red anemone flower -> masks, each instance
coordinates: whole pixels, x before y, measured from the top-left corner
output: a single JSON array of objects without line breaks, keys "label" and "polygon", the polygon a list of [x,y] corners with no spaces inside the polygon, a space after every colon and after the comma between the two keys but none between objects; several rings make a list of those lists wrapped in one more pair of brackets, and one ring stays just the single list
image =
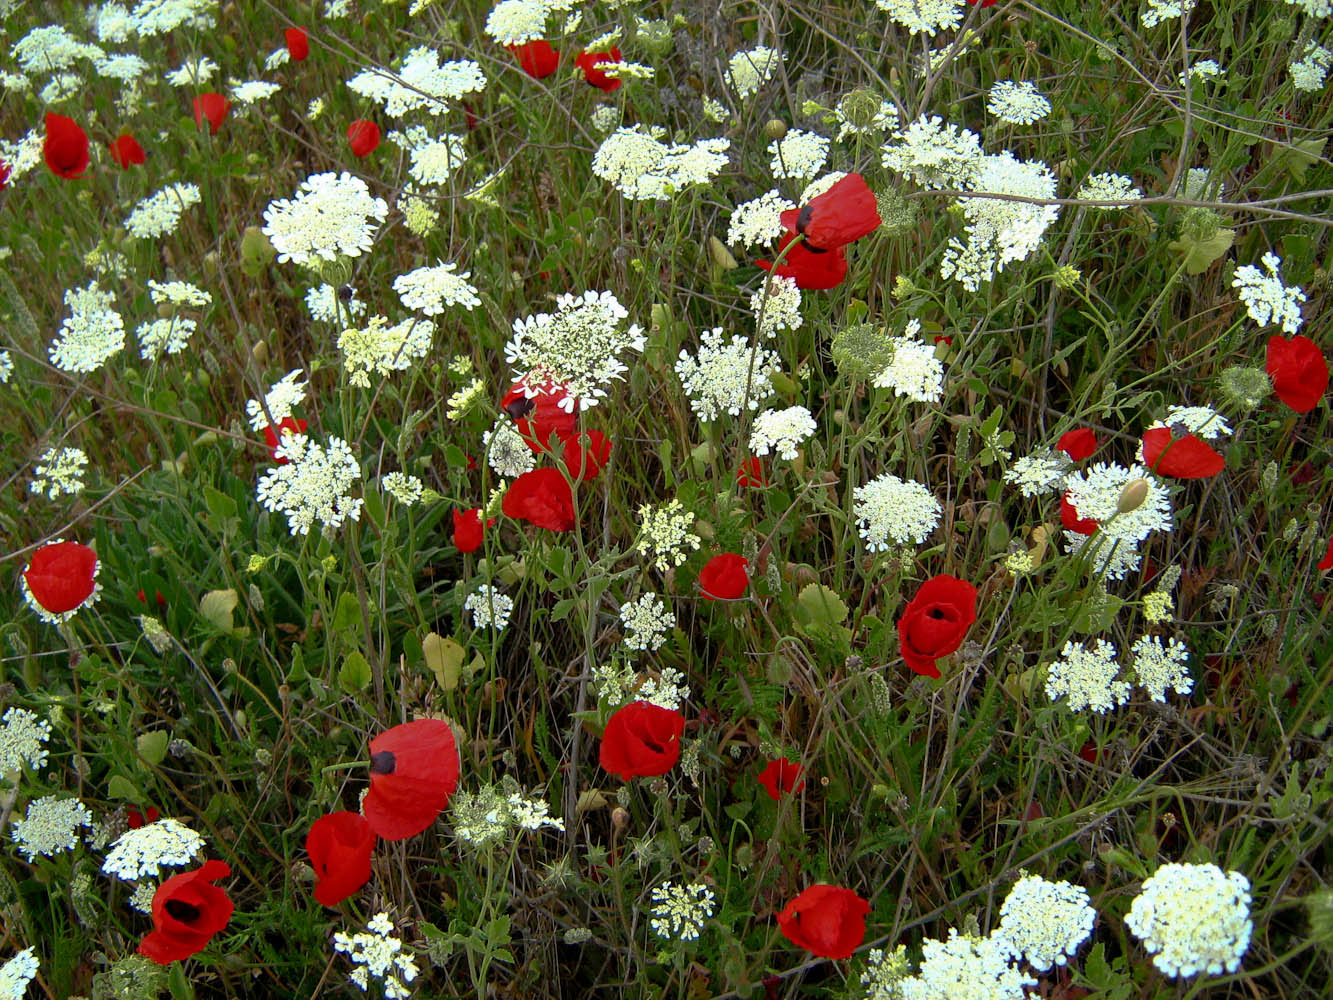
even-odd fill
[{"label": "red anemone flower", "polygon": [[[454,529],[453,539],[455,546],[460,552],[469,553],[476,551],[482,544],[484,536],[484,530],[480,516],[480,508],[474,508],[467,510],[454,510],[452,514]],[[485,528],[494,525],[495,518],[488,518],[485,523]]]},{"label": "red anemone flower", "polygon": [[46,133],[43,145],[43,154],[46,163],[53,173],[65,179],[81,178],[90,163],[89,141],[86,133],[72,118],[47,111],[45,118]]},{"label": "red anemone flower", "polygon": [[881,221],[875,196],[859,173],[848,173],[825,192],[812,199],[798,210],[790,210],[782,213],[781,221],[789,231],[794,230],[806,237],[805,245],[813,252],[837,249],[868,235],[880,226]]},{"label": "red anemone flower", "polygon": [[309,43],[306,31],[300,27],[285,28],[284,35],[287,48],[292,60],[299,62],[305,60],[309,54]]},{"label": "red anemone flower", "polygon": [[445,807],[457,786],[461,763],[451,726],[443,720],[424,718],[393,727],[376,737],[369,745],[371,762],[370,788],[362,803],[362,811],[371,828],[381,838],[392,841],[402,840],[418,834],[431,825]]},{"label": "red anemone flower", "polygon": [[574,434],[577,427],[576,402],[568,411],[559,404],[569,398],[563,387],[555,383],[547,383],[535,396],[529,397],[520,383],[515,383],[501,400],[500,407],[516,422],[516,428],[533,452],[540,453],[550,449],[552,436],[561,439]]},{"label": "red anemone flower", "polygon": [[[810,290],[824,290],[836,287],[844,280],[847,270],[845,255],[841,247],[831,250],[818,252],[811,249],[803,242],[791,248],[775,271],[777,275],[794,279],[800,288]],[[791,231],[786,231],[781,239],[778,250],[780,255],[796,237]],[[755,264],[765,271],[773,271],[773,263],[761,259]]]},{"label": "red anemone flower", "polygon": [[1067,432],[1060,437],[1057,445],[1058,449],[1065,452],[1075,462],[1083,460],[1091,456],[1096,451],[1098,444],[1095,433],[1091,429],[1081,428]]},{"label": "red anemone flower", "polygon": [[553,531],[566,531],[574,529],[575,521],[572,491],[563,474],[554,468],[541,468],[523,474],[516,478],[505,493],[502,503],[502,512],[509,517],[530,522],[538,527]]},{"label": "red anemone flower", "polygon": [[753,456],[741,463],[736,472],[738,485],[745,487],[758,488],[767,487],[769,484],[765,476],[761,458]]},{"label": "red anemone flower", "polygon": [[108,144],[110,154],[114,162],[123,169],[128,169],[131,165],[144,163],[147,158],[142,147],[129,132],[123,132],[114,140]]},{"label": "red anemone flower", "polygon": [[231,102],[221,94],[215,93],[205,93],[193,99],[193,112],[197,127],[202,127],[203,120],[207,120],[209,124],[210,134],[216,134],[229,111]]},{"label": "red anemone flower", "polygon": [[1158,475],[1181,479],[1193,479],[1208,478],[1218,474],[1225,466],[1225,458],[1193,433],[1176,438],[1169,428],[1161,427],[1147,430],[1141,438],[1145,462]]},{"label": "red anemone flower", "polygon": [[36,551],[22,575],[34,600],[47,612],[54,615],[60,615],[77,609],[95,592],[98,561],[96,553],[89,547],[76,542],[62,542],[46,544]]},{"label": "red anemone flower", "polygon": [[1069,500],[1069,494],[1066,490],[1061,496],[1061,520],[1064,528],[1082,535],[1091,535],[1099,528],[1099,522],[1093,518],[1080,518],[1077,510]]},{"label": "red anemone flower", "polygon": [[977,590],[970,582],[942,573],[926,580],[906,607],[897,624],[900,641],[900,652],[908,666],[916,673],[938,679],[940,674],[935,661],[954,652],[959,648],[976,618]]},{"label": "red anemone flower", "polygon": [[359,119],[350,124],[346,134],[352,153],[359,158],[366,156],[377,148],[382,135],[379,127],[374,121]]},{"label": "red anemone flower", "polygon": [[317,878],[313,895],[323,906],[332,907],[346,899],[367,883],[371,876],[371,857],[377,837],[370,824],[362,815],[348,811],[339,811],[322,816],[313,823],[306,838],[305,847]]},{"label": "red anemone flower", "polygon": [[1298,412],[1308,412],[1316,406],[1329,385],[1329,368],[1326,360],[1316,344],[1308,338],[1298,335],[1288,339],[1275,334],[1268,340],[1265,369],[1272,379],[1275,393],[1284,404]]},{"label": "red anemone flower", "polygon": [[680,741],[684,727],[684,716],[678,711],[664,708],[646,701],[635,701],[621,707],[609,719],[603,733],[599,759],[602,768],[626,781],[633,777],[654,777],[666,774],[679,761]]},{"label": "red anemone flower", "polygon": [[506,48],[517,56],[521,67],[529,76],[538,79],[544,78],[555,72],[559,63],[559,52],[552,47],[547,40],[535,40],[519,45],[507,45]]},{"label": "red anemone flower", "polygon": [[869,903],[852,890],[825,884],[816,884],[806,889],[790,902],[777,916],[780,930],[791,942],[821,957],[836,959],[849,958],[865,937],[865,918],[870,909]]},{"label": "red anemone flower", "polygon": [[138,953],[161,965],[188,958],[206,947],[213,936],[226,927],[235,906],[225,892],[212,883],[231,874],[229,864],[211,859],[196,870],[175,875],[165,881],[157,888],[152,901],[153,930],[142,941]]},{"label": "red anemone flower", "polygon": [[592,52],[582,51],[575,59],[576,65],[583,70],[586,82],[608,93],[613,92],[621,87],[623,81],[617,78],[609,77],[604,70],[599,68],[602,64],[619,62],[621,58],[621,51],[613,45],[609,51]]},{"label": "red anemone flower", "polygon": [[800,765],[784,757],[769,762],[757,779],[773,800],[779,800],[783,794],[797,795],[804,788],[803,769]]},{"label": "red anemone flower", "polygon": [[734,600],[743,596],[749,584],[748,560],[738,554],[730,553],[722,553],[709,560],[699,573],[699,583],[703,597],[708,600]]},{"label": "red anemone flower", "polygon": [[263,431],[266,443],[270,451],[270,458],[277,464],[288,464],[288,458],[276,455],[276,450],[281,442],[280,438],[285,436],[284,431],[302,435],[308,427],[308,422],[303,419],[294,418],[289,416],[279,422],[276,433],[272,425],[266,425]]}]

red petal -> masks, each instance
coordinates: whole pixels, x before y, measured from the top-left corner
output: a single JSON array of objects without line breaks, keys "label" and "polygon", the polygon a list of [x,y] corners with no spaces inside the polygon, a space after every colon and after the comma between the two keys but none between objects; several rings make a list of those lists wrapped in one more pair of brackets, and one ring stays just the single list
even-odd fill
[{"label": "red petal", "polygon": [[1225,467],[1225,458],[1192,433],[1174,440],[1170,428],[1156,428],[1145,432],[1142,439],[1145,462],[1157,474],[1182,479],[1208,478],[1217,474]]}]

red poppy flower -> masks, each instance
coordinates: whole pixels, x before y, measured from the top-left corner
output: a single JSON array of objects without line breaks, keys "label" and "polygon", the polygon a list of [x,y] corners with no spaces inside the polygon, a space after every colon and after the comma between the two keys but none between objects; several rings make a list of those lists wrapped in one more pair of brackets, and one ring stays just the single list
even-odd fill
[{"label": "red poppy flower", "polygon": [[375,831],[362,815],[348,811],[340,811],[322,816],[313,823],[306,838],[305,847],[317,878],[313,896],[323,906],[332,907],[346,899],[367,883],[371,876],[371,857],[376,840]]},{"label": "red poppy flower", "polygon": [[[160,607],[165,607],[166,601],[164,597],[160,591],[155,590],[154,595],[155,603]],[[139,601],[146,604],[147,600],[145,591],[142,588],[137,591],[137,597]]]},{"label": "red poppy flower", "polygon": [[749,579],[747,570],[748,561],[740,555],[732,553],[723,553],[709,560],[699,573],[699,583],[703,597],[708,600],[733,600],[742,597],[748,587]]},{"label": "red poppy flower", "polygon": [[1094,454],[1098,446],[1098,442],[1095,434],[1091,429],[1081,428],[1067,432],[1060,437],[1056,448],[1065,452],[1075,462],[1083,460]]},{"label": "red poppy flower", "polygon": [[[994,6],[999,0],[980,0],[980,5],[983,9]],[[978,0],[967,0],[968,6],[975,6],[978,4]]]},{"label": "red poppy flower", "polygon": [[[609,460],[612,445],[610,439],[600,430],[590,430],[582,433],[572,432],[559,436],[563,446],[563,461],[572,478],[578,481],[590,481],[597,478],[602,468]],[[586,448],[579,443],[581,437],[586,437],[588,442]]]},{"label": "red poppy flower", "polygon": [[869,903],[851,890],[824,884],[817,884],[808,888],[791,901],[777,916],[779,927],[784,936],[794,944],[822,957],[834,959],[847,959],[863,941],[865,934],[865,918],[870,909]]},{"label": "red poppy flower", "polygon": [[510,45],[504,46],[518,57],[522,69],[530,76],[537,79],[545,78],[556,71],[559,61],[559,53],[546,40],[535,40],[519,45]]},{"label": "red poppy flower", "polygon": [[[812,251],[802,242],[791,249],[776,270],[777,275],[794,279],[801,289],[830,289],[839,285],[844,280],[847,270],[845,255],[841,248],[820,252]],[[779,255],[795,237],[793,233],[789,231],[784,233],[778,248]],[[773,265],[770,261],[759,260],[755,264],[765,271],[773,271]]]},{"label": "red poppy flower", "polygon": [[527,397],[520,383],[515,383],[501,400],[500,406],[516,422],[516,428],[533,452],[538,453],[549,450],[552,436],[561,439],[574,434],[577,428],[576,403],[567,411],[559,403],[569,397],[563,387],[549,382],[535,397]]},{"label": "red poppy flower", "polygon": [[359,158],[366,156],[377,148],[380,142],[381,134],[379,126],[373,121],[361,119],[354,121],[349,125],[346,134],[352,153]]},{"label": "red poppy flower", "polygon": [[426,718],[393,727],[376,737],[369,745],[371,761],[370,788],[362,803],[362,813],[378,837],[392,841],[402,840],[418,834],[431,825],[445,807],[457,786],[461,763],[452,729],[446,721]]},{"label": "red poppy flower", "polygon": [[969,582],[944,574],[933,576],[922,584],[898,621],[901,654],[911,669],[918,674],[934,678],[941,677],[935,661],[939,658],[955,652],[961,645],[970,627],[976,620],[977,589]]},{"label": "red poppy flower", "polygon": [[216,134],[229,111],[231,104],[229,100],[219,93],[206,93],[193,99],[193,112],[197,127],[201,127],[204,120],[208,121],[210,129],[210,134]]},{"label": "red poppy flower", "polygon": [[134,164],[143,164],[146,158],[144,150],[129,132],[123,132],[107,146],[113,161],[123,169],[127,169]]},{"label": "red poppy flower", "polygon": [[225,928],[235,907],[225,891],[211,884],[232,874],[228,864],[211,859],[196,870],[175,875],[163,882],[155,892],[152,903],[153,930],[142,941],[138,953],[161,965],[188,958],[203,949],[215,934]]},{"label": "red poppy flower", "polygon": [[1222,455],[1192,433],[1175,439],[1170,428],[1160,427],[1145,432],[1142,438],[1143,451],[1146,464],[1157,474],[1182,479],[1208,478],[1217,474],[1226,466]]},{"label": "red poppy flower", "polygon": [[805,245],[813,252],[834,250],[856,241],[877,229],[881,221],[875,196],[859,173],[848,173],[825,192],[812,199],[798,210],[782,212],[781,221],[789,231],[794,230],[806,237]]},{"label": "red poppy flower", "polygon": [[0,160],[0,190],[4,190],[13,170],[2,160]]},{"label": "red poppy flower", "polygon": [[754,487],[763,488],[769,485],[764,473],[762,459],[752,456],[741,464],[736,473],[738,485],[745,487]]},{"label": "red poppy flower", "polygon": [[936,335],[933,339],[933,344],[939,345],[938,344],[943,343],[947,346],[952,346],[953,340],[952,336],[946,335]]},{"label": "red poppy flower", "polygon": [[127,810],[126,819],[129,829],[137,829],[157,821],[160,816],[159,810],[150,806],[142,814],[137,808],[132,807]]},{"label": "red poppy flower", "polygon": [[[469,553],[476,551],[483,543],[484,529],[481,520],[479,507],[467,510],[454,510],[452,514],[454,527],[453,539],[455,546],[460,552]],[[494,525],[495,518],[488,518],[485,523],[485,528]]]},{"label": "red poppy flower", "polygon": [[63,614],[81,606],[94,592],[98,560],[95,552],[89,547],[76,542],[57,542],[42,546],[34,553],[31,561],[23,576],[34,599],[46,611],[55,615]]},{"label": "red poppy flower", "polygon": [[1064,528],[1082,535],[1091,535],[1099,528],[1099,522],[1093,518],[1081,519],[1077,510],[1069,500],[1069,492],[1064,492],[1061,498],[1061,520]]},{"label": "red poppy flower", "polygon": [[502,512],[509,517],[530,522],[538,527],[553,531],[571,531],[575,524],[572,492],[563,474],[554,468],[541,468],[520,475],[508,488],[502,502]]},{"label": "red poppy flower", "polygon": [[779,800],[783,794],[798,795],[806,784],[802,777],[804,768],[784,757],[769,762],[757,779],[772,799]]},{"label": "red poppy flower", "polygon": [[1288,339],[1275,334],[1268,341],[1265,368],[1273,382],[1275,392],[1281,401],[1296,412],[1308,412],[1316,406],[1329,385],[1329,368],[1326,360],[1316,344],[1308,338],[1298,335]]},{"label": "red poppy flower", "polygon": [[280,443],[280,435],[285,431],[298,434],[302,434],[307,430],[308,424],[307,420],[287,417],[280,420],[276,433],[272,425],[266,425],[263,431],[266,443],[270,451],[270,458],[277,464],[288,464],[288,458],[277,456],[276,451]]},{"label": "red poppy flower", "polygon": [[43,145],[43,154],[46,163],[53,173],[65,179],[74,179],[82,176],[90,162],[88,137],[84,131],[72,118],[47,111],[45,118],[46,133]]},{"label": "red poppy flower", "polygon": [[1322,560],[1317,563],[1317,568],[1321,571],[1326,571],[1333,570],[1333,536],[1329,541],[1327,550]]},{"label": "red poppy flower", "polygon": [[1096,764],[1099,758],[1099,752],[1094,741],[1088,739],[1082,746],[1079,751],[1079,756],[1084,760],[1091,764]]},{"label": "red poppy flower", "polygon": [[583,70],[586,81],[591,85],[609,93],[619,89],[623,81],[619,79],[610,77],[599,67],[603,64],[619,62],[621,58],[621,51],[613,45],[609,51],[593,52],[582,51],[575,59],[576,65]]},{"label": "red poppy flower", "polygon": [[307,34],[304,29],[297,27],[285,29],[284,34],[287,48],[292,60],[299,62],[305,60],[309,54],[309,44]]},{"label": "red poppy flower", "polygon": [[648,702],[636,701],[619,708],[609,719],[603,733],[599,760],[604,770],[626,781],[633,777],[653,777],[666,774],[678,761],[680,753],[679,741],[683,734],[684,718],[679,711],[667,709]]}]

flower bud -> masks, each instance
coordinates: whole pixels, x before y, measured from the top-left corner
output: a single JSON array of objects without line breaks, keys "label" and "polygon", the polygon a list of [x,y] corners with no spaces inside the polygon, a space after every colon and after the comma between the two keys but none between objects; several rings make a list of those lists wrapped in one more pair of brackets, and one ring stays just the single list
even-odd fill
[{"label": "flower bud", "polygon": [[729,270],[737,268],[738,264],[735,258],[724,244],[715,236],[710,236],[707,242],[708,251],[714,265],[720,270]]},{"label": "flower bud", "polygon": [[1118,511],[1124,515],[1140,508],[1147,498],[1149,490],[1149,484],[1147,480],[1141,477],[1133,480],[1126,484],[1120,495],[1118,503]]},{"label": "flower bud", "polygon": [[867,89],[852,90],[842,98],[838,105],[838,111],[848,124],[859,129],[868,129],[874,126],[881,110],[882,102],[878,95]]},{"label": "flower bud", "polygon": [[1267,373],[1259,368],[1244,366],[1230,366],[1222,371],[1219,381],[1219,387],[1229,402],[1242,409],[1251,410],[1258,406],[1272,391],[1272,383]]},{"label": "flower bud", "polygon": [[770,119],[766,124],[764,130],[766,137],[772,140],[781,140],[787,134],[788,128],[786,123],[778,119]]}]

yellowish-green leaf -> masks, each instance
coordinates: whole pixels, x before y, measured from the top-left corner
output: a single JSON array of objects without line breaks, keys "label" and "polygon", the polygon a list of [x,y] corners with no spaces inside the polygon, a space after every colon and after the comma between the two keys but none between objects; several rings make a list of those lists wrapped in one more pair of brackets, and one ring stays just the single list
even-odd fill
[{"label": "yellowish-green leaf", "polygon": [[444,691],[451,691],[457,688],[461,674],[465,653],[464,648],[456,641],[431,631],[422,642],[423,653],[427,665]]}]

